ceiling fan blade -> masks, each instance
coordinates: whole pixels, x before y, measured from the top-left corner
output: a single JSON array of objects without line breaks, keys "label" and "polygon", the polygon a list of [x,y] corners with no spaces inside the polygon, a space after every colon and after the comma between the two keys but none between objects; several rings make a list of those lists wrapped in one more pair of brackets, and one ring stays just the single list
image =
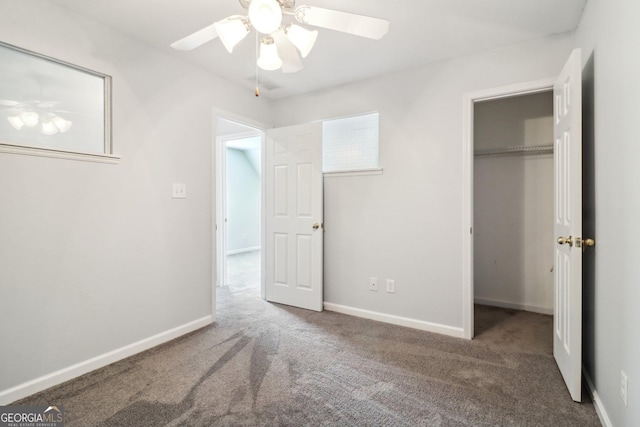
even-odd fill
[{"label": "ceiling fan blade", "polygon": [[380,39],[389,31],[389,21],[382,19],[316,7],[310,6],[301,6],[296,9],[296,18],[302,23],[351,34],[376,40]]},{"label": "ceiling fan blade", "polygon": [[188,51],[196,48],[218,37],[218,34],[215,27],[215,23],[208,26],[186,37],[175,42],[170,45],[173,48],[177,50]]},{"label": "ceiling fan blade", "polygon": [[282,30],[279,30],[271,34],[277,46],[278,54],[283,62],[282,67],[282,71],[285,73],[294,73],[303,69],[303,64],[297,49]]}]

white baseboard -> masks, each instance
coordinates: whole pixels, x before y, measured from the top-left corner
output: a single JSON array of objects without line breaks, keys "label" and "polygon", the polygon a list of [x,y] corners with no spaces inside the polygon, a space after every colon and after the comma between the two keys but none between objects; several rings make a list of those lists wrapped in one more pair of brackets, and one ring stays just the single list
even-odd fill
[{"label": "white baseboard", "polygon": [[597,414],[603,427],[613,427],[613,424],[610,419],[604,406],[602,401],[599,397],[592,380],[583,365],[582,374],[584,379],[586,383],[588,391],[592,400]]},{"label": "white baseboard", "polygon": [[213,323],[213,316],[207,316],[202,318],[131,344],[79,363],[43,376],[8,389],[0,391],[0,406],[9,404],[13,402],[85,374],[96,369],[103,367],[179,337]]},{"label": "white baseboard", "polygon": [[474,301],[476,304],[492,306],[526,311],[549,315],[553,315],[553,308],[549,308],[529,305],[514,303],[504,301],[475,297]]},{"label": "white baseboard", "polygon": [[227,251],[227,255],[232,255],[249,252],[257,251],[261,250],[261,246],[255,246],[253,247],[244,248],[240,249],[232,250]]},{"label": "white baseboard", "polygon": [[363,318],[374,320],[382,322],[441,334],[459,338],[464,338],[464,328],[459,328],[398,316],[366,310],[325,302],[324,307],[326,310]]}]

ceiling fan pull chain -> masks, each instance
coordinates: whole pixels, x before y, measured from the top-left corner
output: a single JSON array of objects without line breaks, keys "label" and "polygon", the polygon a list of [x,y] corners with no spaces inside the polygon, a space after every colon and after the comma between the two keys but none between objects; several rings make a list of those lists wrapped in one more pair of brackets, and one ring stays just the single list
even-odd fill
[{"label": "ceiling fan pull chain", "polygon": [[255,95],[257,97],[259,97],[260,93],[259,86],[259,67],[257,63],[259,52],[259,37],[257,32],[256,31],[255,38],[255,53],[256,59],[255,74],[256,78]]}]

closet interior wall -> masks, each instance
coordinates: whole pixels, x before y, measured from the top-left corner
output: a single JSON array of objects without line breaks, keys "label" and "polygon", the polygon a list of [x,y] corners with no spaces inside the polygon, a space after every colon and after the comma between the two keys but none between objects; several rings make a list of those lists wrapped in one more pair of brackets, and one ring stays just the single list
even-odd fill
[{"label": "closet interior wall", "polygon": [[513,308],[549,314],[553,313],[553,100],[551,91],[476,103],[474,109],[474,295],[475,303]]}]

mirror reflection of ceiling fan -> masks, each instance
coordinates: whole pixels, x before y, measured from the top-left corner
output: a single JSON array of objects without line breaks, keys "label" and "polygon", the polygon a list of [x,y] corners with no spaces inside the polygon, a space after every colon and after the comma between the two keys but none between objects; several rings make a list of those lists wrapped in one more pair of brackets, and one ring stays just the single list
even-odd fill
[{"label": "mirror reflection of ceiling fan", "polygon": [[260,68],[266,70],[281,70],[285,73],[295,73],[303,68],[301,59],[309,55],[318,35],[318,31],[306,29],[302,25],[329,29],[376,40],[380,39],[388,32],[389,24],[388,20],[317,7],[303,5],[296,7],[295,0],[239,0],[242,7],[247,11],[246,15],[233,15],[212,24],[170,45],[175,49],[188,51],[219,37],[227,50],[231,53],[234,47],[247,36],[252,28],[256,30],[260,39],[260,53],[256,63]]},{"label": "mirror reflection of ceiling fan", "polygon": [[18,101],[6,99],[0,99],[0,108],[6,111],[8,122],[17,130],[21,130],[24,128],[34,128],[38,126],[44,135],[53,135],[67,132],[72,126],[72,121],[61,117],[60,113],[65,115],[73,113],[67,111],[54,109],[60,101],[42,101],[38,100],[26,101]]}]

